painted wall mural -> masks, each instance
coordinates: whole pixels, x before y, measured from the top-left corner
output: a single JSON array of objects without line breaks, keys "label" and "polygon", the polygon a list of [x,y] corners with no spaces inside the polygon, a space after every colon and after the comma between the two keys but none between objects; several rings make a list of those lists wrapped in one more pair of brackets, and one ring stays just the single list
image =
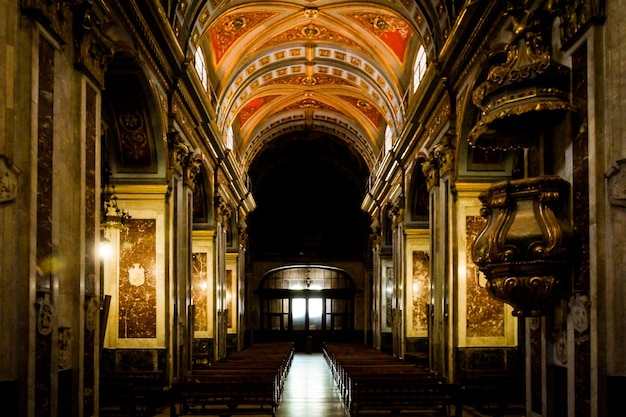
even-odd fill
[{"label": "painted wall mural", "polygon": [[157,326],[156,319],[157,315],[156,264],[156,219],[133,219],[128,228],[120,233],[119,288],[118,338],[156,338]]},{"label": "painted wall mural", "polygon": [[194,327],[194,331],[208,331],[208,317],[207,294],[208,285],[207,278],[207,253],[194,253],[192,260],[192,302],[195,306]]},{"label": "painted wall mural", "polygon": [[411,324],[413,332],[417,333],[427,331],[428,325],[427,306],[429,302],[430,290],[429,255],[424,251],[413,251],[412,261],[413,263],[413,269],[411,290],[412,296],[412,319]]},{"label": "painted wall mural", "polygon": [[494,299],[489,296],[485,287],[486,281],[473,262],[471,255],[472,251],[472,246],[479,233],[483,230],[486,220],[480,216],[466,216],[466,272],[467,326],[466,333],[467,337],[496,337],[505,335],[504,318],[504,304]]}]

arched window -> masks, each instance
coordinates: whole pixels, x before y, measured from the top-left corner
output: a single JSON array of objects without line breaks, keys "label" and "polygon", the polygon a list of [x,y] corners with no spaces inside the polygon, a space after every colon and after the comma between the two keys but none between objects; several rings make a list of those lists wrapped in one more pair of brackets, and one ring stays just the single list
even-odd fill
[{"label": "arched window", "polygon": [[424,47],[420,45],[416,58],[414,65],[413,72],[413,94],[417,91],[418,87],[422,80],[426,71],[427,65],[427,60],[426,53]]},{"label": "arched window", "polygon": [[234,134],[232,126],[228,126],[226,130],[225,144],[227,149],[231,150],[233,149],[234,139]]},{"label": "arched window", "polygon": [[196,71],[205,90],[209,89],[208,88],[208,77],[204,57],[201,49],[198,47],[195,52],[194,63]]},{"label": "arched window", "polygon": [[385,153],[389,152],[392,149],[393,145],[393,132],[390,126],[388,124],[385,130]]}]

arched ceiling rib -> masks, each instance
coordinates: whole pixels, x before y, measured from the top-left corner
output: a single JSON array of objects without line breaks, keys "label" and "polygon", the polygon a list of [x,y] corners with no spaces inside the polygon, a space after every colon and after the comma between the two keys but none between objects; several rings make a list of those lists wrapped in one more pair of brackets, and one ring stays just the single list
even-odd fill
[{"label": "arched ceiling rib", "polygon": [[[201,48],[205,58],[211,93],[216,97],[217,128],[223,133],[232,125],[234,136],[234,146],[246,168],[268,143],[288,132],[305,130],[330,133],[348,142],[371,168],[384,145],[386,125],[390,126],[394,135],[399,135],[406,122],[406,111],[417,47],[421,44],[434,56],[433,32],[438,39],[445,29],[429,27],[428,21],[445,22],[446,9],[444,1],[422,4],[411,1],[381,1],[373,2],[325,0],[302,0],[293,2],[253,1],[205,2],[200,8],[197,2],[181,2],[177,15],[196,20],[181,24],[193,28],[190,37],[192,48]],[[195,11],[185,11],[185,7]]]}]

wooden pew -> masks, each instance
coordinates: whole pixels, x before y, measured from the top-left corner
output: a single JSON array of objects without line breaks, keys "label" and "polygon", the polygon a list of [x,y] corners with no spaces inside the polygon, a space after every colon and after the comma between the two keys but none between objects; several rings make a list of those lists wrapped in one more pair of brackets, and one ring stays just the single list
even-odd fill
[{"label": "wooden pew", "polygon": [[408,363],[376,350],[361,346],[337,344],[326,344],[322,350],[342,394],[342,397],[352,416],[409,413],[423,415],[450,415],[453,406],[457,416],[461,415],[462,408],[459,399],[460,384],[448,383],[445,377],[438,377],[413,363]]},{"label": "wooden pew", "polygon": [[456,415],[460,417],[461,408],[458,402],[458,395],[459,385],[443,382],[439,378],[431,377],[418,378],[385,376],[380,378],[363,378],[355,381],[349,410],[351,415],[356,417],[372,413],[378,415],[384,411],[390,414],[398,414],[402,412],[419,413],[420,416],[449,416],[451,412],[451,405],[455,406]]},{"label": "wooden pew", "polygon": [[507,410],[512,408],[521,409],[525,409],[525,378],[523,372],[515,369],[473,369],[471,370],[464,370],[459,373],[459,382],[462,386],[461,394],[463,403],[474,406],[480,411],[491,414],[494,416],[503,416]]},{"label": "wooden pew", "polygon": [[106,417],[121,416],[144,416],[153,415],[157,406],[168,402],[164,399],[165,387],[164,373],[160,371],[117,371],[103,373],[100,377],[100,416]]},{"label": "wooden pew", "polygon": [[266,414],[274,416],[280,400],[285,379],[293,358],[293,344],[280,343],[276,344],[269,343],[243,350],[213,364],[206,369],[193,371],[186,375],[183,381],[178,381],[172,385],[172,401],[170,407],[171,417],[196,414],[221,416]]},{"label": "wooden pew", "polygon": [[172,402],[170,409],[171,417],[194,414],[223,416],[240,415],[251,414],[249,415],[266,414],[275,416],[278,403],[276,392],[275,379],[268,380],[241,376],[232,376],[227,378],[200,381],[174,383],[172,387],[172,393],[176,401]]}]

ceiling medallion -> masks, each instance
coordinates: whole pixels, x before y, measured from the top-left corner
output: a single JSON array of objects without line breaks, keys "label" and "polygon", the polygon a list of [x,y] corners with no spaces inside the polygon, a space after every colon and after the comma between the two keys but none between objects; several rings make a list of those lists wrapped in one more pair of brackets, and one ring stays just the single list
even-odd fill
[{"label": "ceiling medallion", "polygon": [[386,20],[379,16],[373,18],[372,23],[375,29],[382,31],[387,31],[390,29],[390,25]]},{"label": "ceiling medallion", "polygon": [[310,24],[309,24],[302,29],[302,34],[308,38],[311,39],[319,35],[320,31],[319,28],[314,25]]},{"label": "ceiling medallion", "polygon": [[312,19],[317,17],[319,13],[319,10],[316,8],[305,8],[304,13],[305,17],[308,18]]},{"label": "ceiling medallion", "polygon": [[229,31],[234,32],[238,31],[245,27],[247,23],[247,18],[246,18],[242,16],[238,16],[227,22],[225,26],[225,29]]},{"label": "ceiling medallion", "polygon": [[356,105],[357,103],[357,106],[363,109],[369,109],[370,107],[370,105],[366,102],[363,100],[357,100]]}]

